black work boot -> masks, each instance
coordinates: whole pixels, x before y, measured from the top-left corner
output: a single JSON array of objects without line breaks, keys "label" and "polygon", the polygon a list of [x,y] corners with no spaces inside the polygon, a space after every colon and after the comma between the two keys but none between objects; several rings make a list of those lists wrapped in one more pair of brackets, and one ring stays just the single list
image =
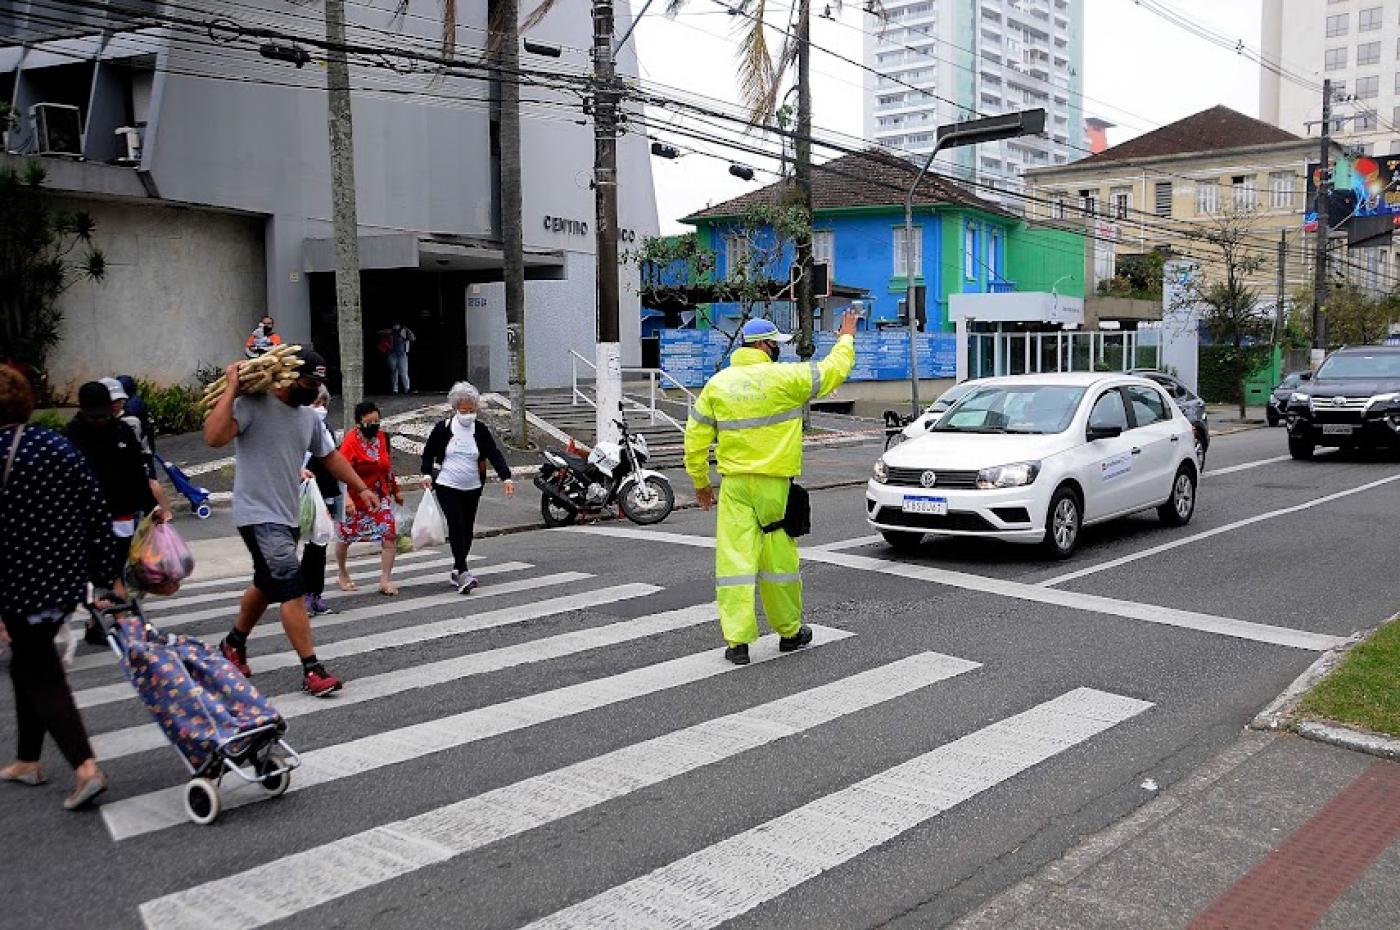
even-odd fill
[{"label": "black work boot", "polygon": [[779,637],[779,652],[785,652],[794,651],[810,644],[813,639],[813,630],[807,625],[803,623],[797,633],[790,637]]},{"label": "black work boot", "polygon": [[740,644],[727,647],[724,654],[725,659],[736,665],[746,665],[750,663],[748,644]]}]

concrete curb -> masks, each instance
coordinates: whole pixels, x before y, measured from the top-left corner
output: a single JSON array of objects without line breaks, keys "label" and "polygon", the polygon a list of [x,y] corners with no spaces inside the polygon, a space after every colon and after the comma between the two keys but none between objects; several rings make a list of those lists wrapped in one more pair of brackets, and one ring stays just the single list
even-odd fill
[{"label": "concrete curb", "polygon": [[1170,817],[1206,792],[1274,741],[1277,735],[1245,733],[1234,743],[1181,779],[1173,786],[1116,823],[1089,837],[1033,875],[1014,885],[948,925],[953,930],[994,930],[1007,924],[1042,900],[1066,891],[1080,876]]}]

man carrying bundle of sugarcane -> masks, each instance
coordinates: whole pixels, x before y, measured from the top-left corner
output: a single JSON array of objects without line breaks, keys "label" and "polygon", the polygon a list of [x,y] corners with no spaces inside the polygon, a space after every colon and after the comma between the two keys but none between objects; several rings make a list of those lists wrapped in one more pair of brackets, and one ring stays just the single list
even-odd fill
[{"label": "man carrying bundle of sugarcane", "polygon": [[210,387],[205,399],[209,411],[204,428],[205,441],[214,449],[235,443],[234,521],[253,559],[253,584],[244,592],[233,628],[220,645],[221,653],[246,676],[251,675],[246,652],[246,639],[271,603],[279,602],[283,629],[302,662],[304,691],[320,698],[340,689],[343,682],[326,671],[315,655],[297,550],[299,530],[299,478],[306,452],[320,460],[330,474],[347,486],[366,510],[378,508],[378,498],[334,447],[309,405],[315,399],[328,374],[324,359],[312,350],[286,345],[255,360],[230,364],[223,378]]}]

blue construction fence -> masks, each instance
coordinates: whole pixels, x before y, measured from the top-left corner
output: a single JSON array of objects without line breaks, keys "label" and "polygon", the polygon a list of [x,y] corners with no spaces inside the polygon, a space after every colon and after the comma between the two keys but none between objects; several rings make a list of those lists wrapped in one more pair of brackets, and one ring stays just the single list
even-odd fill
[{"label": "blue construction fence", "polygon": [[[727,365],[725,354],[730,345],[729,335],[718,330],[669,329],[660,331],[660,362],[663,369],[687,387],[701,387],[723,361]],[[905,331],[890,330],[856,333],[856,363],[849,381],[907,380],[909,376],[909,334]],[[918,335],[920,378],[927,379],[956,377],[956,335],[951,333],[922,333]],[[814,335],[818,359],[824,357],[838,338],[835,333],[819,332]],[[798,361],[794,349],[786,346],[782,361]]]}]

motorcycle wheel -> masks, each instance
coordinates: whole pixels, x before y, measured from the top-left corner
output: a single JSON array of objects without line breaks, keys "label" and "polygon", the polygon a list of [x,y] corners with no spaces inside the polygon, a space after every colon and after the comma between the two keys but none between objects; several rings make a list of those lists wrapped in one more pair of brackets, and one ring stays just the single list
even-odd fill
[{"label": "motorcycle wheel", "polygon": [[548,495],[541,494],[541,514],[546,527],[554,528],[572,525],[577,517],[576,513],[560,505]]},{"label": "motorcycle wheel", "polygon": [[620,501],[620,505],[624,513],[631,521],[640,525],[652,525],[663,521],[672,512],[674,505],[674,493],[669,483],[663,479],[648,477],[632,483],[624,493]]}]

